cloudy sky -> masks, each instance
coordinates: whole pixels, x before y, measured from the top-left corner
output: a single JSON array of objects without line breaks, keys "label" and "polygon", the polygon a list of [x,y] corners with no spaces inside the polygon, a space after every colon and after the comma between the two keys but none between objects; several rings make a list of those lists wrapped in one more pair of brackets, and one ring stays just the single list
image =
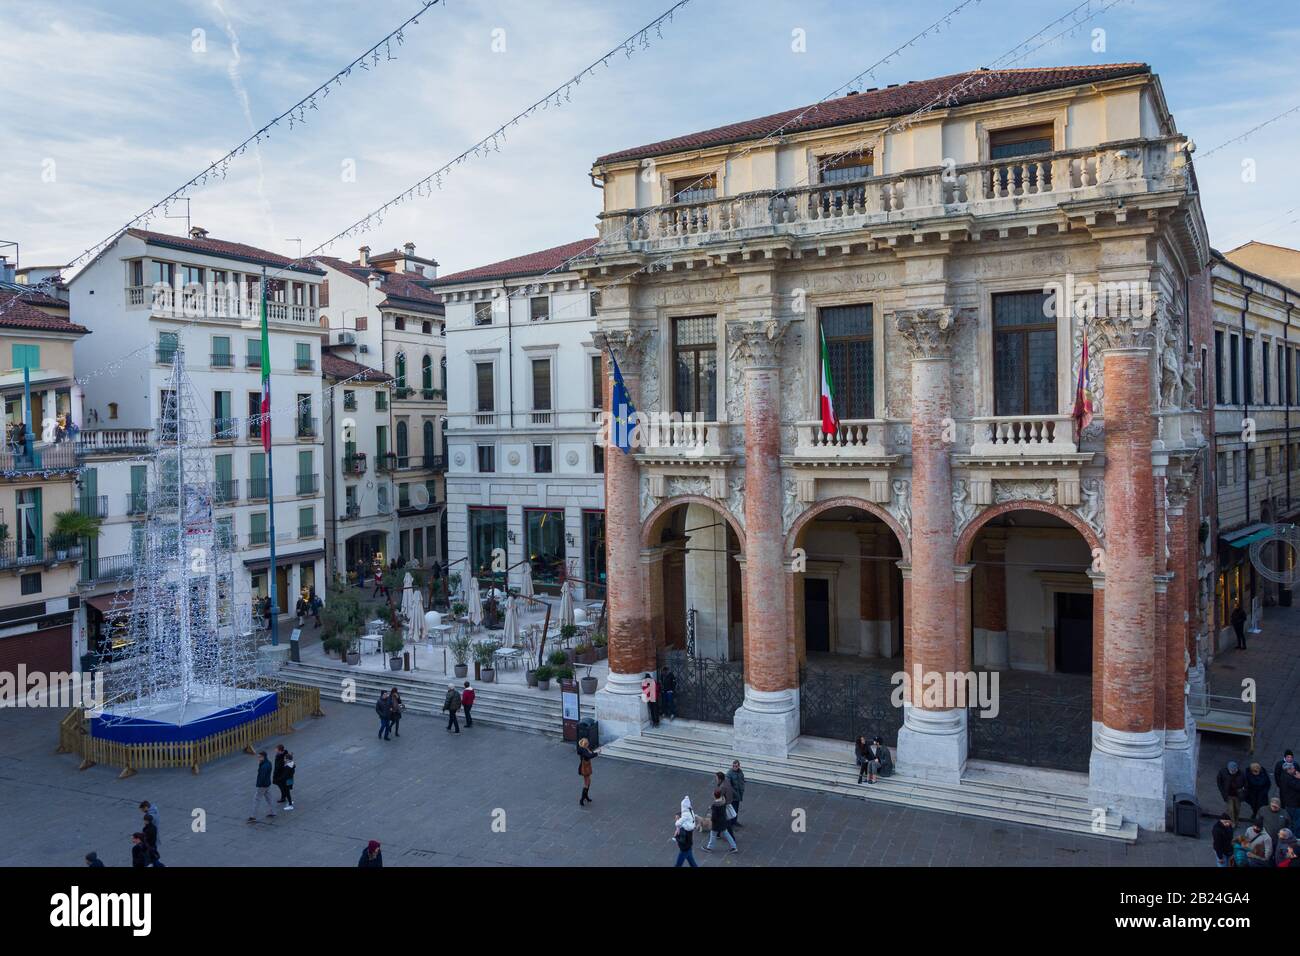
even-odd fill
[{"label": "cloudy sky", "polygon": [[[422,0],[98,0],[0,0],[0,240],[19,241],[23,265],[63,263],[110,234],[320,83],[419,8]],[[410,240],[450,272],[593,234],[599,196],[586,177],[593,158],[603,152],[815,102],[957,4],[960,0],[911,0],[907,4],[840,0],[692,0],[650,47],[585,80],[563,108],[541,112],[513,131],[502,151],[460,167],[433,196],[404,204],[371,234],[341,240],[328,251],[351,259],[361,243],[385,250]],[[357,70],[310,114],[307,127],[277,129],[269,141],[235,161],[226,180],[192,191],[192,221],[218,235],[292,255],[314,247],[421,178],[670,6],[671,0],[447,0],[424,13],[390,61],[369,72]],[[1146,60],[1158,72],[1179,128],[1193,137],[1201,154],[1300,102],[1294,1],[1126,0],[1018,66]],[[1300,128],[1299,112],[1197,163],[1202,198],[1214,245],[1225,250],[1252,238],[1300,247],[1300,181],[1294,171]],[[1079,0],[981,0],[878,72],[868,86],[925,78],[986,64],[1076,4]],[[1105,51],[1094,52],[1094,27],[1105,29]],[[182,233],[184,218],[153,226]],[[795,30],[803,31],[806,50],[793,50]]]}]

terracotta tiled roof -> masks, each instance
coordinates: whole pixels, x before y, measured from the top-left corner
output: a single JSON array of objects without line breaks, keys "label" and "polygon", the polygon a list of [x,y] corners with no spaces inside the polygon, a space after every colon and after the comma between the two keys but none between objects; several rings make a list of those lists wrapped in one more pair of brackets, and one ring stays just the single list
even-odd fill
[{"label": "terracotta tiled roof", "polygon": [[[0,290],[0,328],[27,329],[67,333],[84,334],[90,331],[82,326],[71,322],[66,318],[49,314],[29,303],[27,294],[10,292],[5,290]],[[48,298],[38,294],[36,298]]]},{"label": "terracotta tiled roof", "polygon": [[338,380],[355,378],[362,375],[361,381],[372,382],[384,382],[391,381],[392,377],[383,371],[366,366],[334,354],[328,351],[322,351],[321,364],[322,371],[325,376]]},{"label": "terracotta tiled roof", "polygon": [[759,139],[782,127],[785,134],[906,115],[942,97],[965,76],[987,73],[988,80],[966,90],[947,106],[963,105],[1130,75],[1150,73],[1149,65],[1141,63],[1119,63],[1096,66],[1067,66],[987,71],[971,71],[850,95],[827,101],[815,107],[803,107],[604,155],[595,161],[599,165]]},{"label": "terracotta tiled roof", "polygon": [[591,237],[551,248],[441,277],[434,281],[437,286],[486,279],[499,279],[540,274],[553,270],[597,245],[599,240]]},{"label": "terracotta tiled roof", "polygon": [[368,282],[371,275],[379,275],[382,279],[380,290],[387,298],[379,304],[381,308],[389,306],[413,308],[440,315],[444,313],[442,296],[428,288],[435,280],[360,266],[357,262],[348,262],[334,257],[318,256],[316,260],[361,282]]},{"label": "terracotta tiled roof", "polygon": [[45,306],[61,309],[65,311],[69,309],[69,304],[67,300],[57,298],[39,290],[38,286],[6,281],[0,281],[0,293],[14,293],[21,294],[24,301],[32,305]]},{"label": "terracotta tiled roof", "polygon": [[187,236],[179,236],[133,228],[126,233],[155,245],[180,250],[210,254],[235,259],[254,264],[288,269],[292,271],[318,275],[323,274],[320,270],[308,265],[294,262],[291,258],[245,244],[223,240],[207,238],[198,239]]}]

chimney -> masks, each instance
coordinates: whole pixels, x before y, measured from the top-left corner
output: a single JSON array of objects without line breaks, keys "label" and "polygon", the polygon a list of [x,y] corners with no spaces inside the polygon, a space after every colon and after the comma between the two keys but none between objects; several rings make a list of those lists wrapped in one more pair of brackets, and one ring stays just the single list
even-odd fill
[{"label": "chimney", "polygon": [[362,246],[359,250],[359,256],[358,265],[365,267],[369,265],[369,260],[370,246]]},{"label": "chimney", "polygon": [[412,242],[408,242],[404,244],[403,249],[405,256],[409,258],[414,256],[415,252],[415,244]]},{"label": "chimney", "polygon": [[202,227],[196,226],[190,227],[189,234],[190,238],[198,240],[205,239],[208,237],[208,231]]}]

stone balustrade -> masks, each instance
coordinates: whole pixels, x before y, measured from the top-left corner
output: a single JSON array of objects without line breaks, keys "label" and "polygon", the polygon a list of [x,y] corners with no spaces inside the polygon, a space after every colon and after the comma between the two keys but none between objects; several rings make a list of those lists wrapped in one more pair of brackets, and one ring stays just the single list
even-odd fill
[{"label": "stone balustrade", "polygon": [[800,421],[795,423],[797,439],[794,455],[798,458],[832,458],[857,459],[886,457],[886,422],[879,419],[840,420],[838,430],[833,433],[823,433],[821,420]]},{"label": "stone balustrade", "polygon": [[1068,415],[1041,415],[1037,416],[1011,416],[979,417],[972,419],[974,434],[970,455],[974,457],[1004,458],[1009,457],[1053,457],[1077,454],[1078,450],[1073,435],[1073,422]]}]

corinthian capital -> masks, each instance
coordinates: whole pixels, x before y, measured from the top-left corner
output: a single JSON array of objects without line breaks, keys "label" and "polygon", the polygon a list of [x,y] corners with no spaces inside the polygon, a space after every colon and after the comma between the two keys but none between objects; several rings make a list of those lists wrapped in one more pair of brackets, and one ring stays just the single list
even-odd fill
[{"label": "corinthian capital", "polygon": [[736,343],[731,353],[731,358],[737,362],[741,368],[768,368],[779,367],[781,363],[781,346],[790,323],[773,319],[768,319],[741,323],[733,327]]},{"label": "corinthian capital", "polygon": [[653,335],[650,330],[633,328],[599,329],[593,333],[593,344],[602,351],[611,350],[624,374],[639,375],[647,348],[650,344]]},{"label": "corinthian capital", "polygon": [[1156,343],[1156,328],[1150,315],[1136,314],[1125,314],[1121,312],[1096,316],[1090,324],[1090,330],[1096,341],[1100,351],[1127,349],[1151,349]]},{"label": "corinthian capital", "polygon": [[947,357],[957,322],[958,313],[951,307],[923,308],[898,310],[893,313],[897,330],[913,359],[933,359]]}]

